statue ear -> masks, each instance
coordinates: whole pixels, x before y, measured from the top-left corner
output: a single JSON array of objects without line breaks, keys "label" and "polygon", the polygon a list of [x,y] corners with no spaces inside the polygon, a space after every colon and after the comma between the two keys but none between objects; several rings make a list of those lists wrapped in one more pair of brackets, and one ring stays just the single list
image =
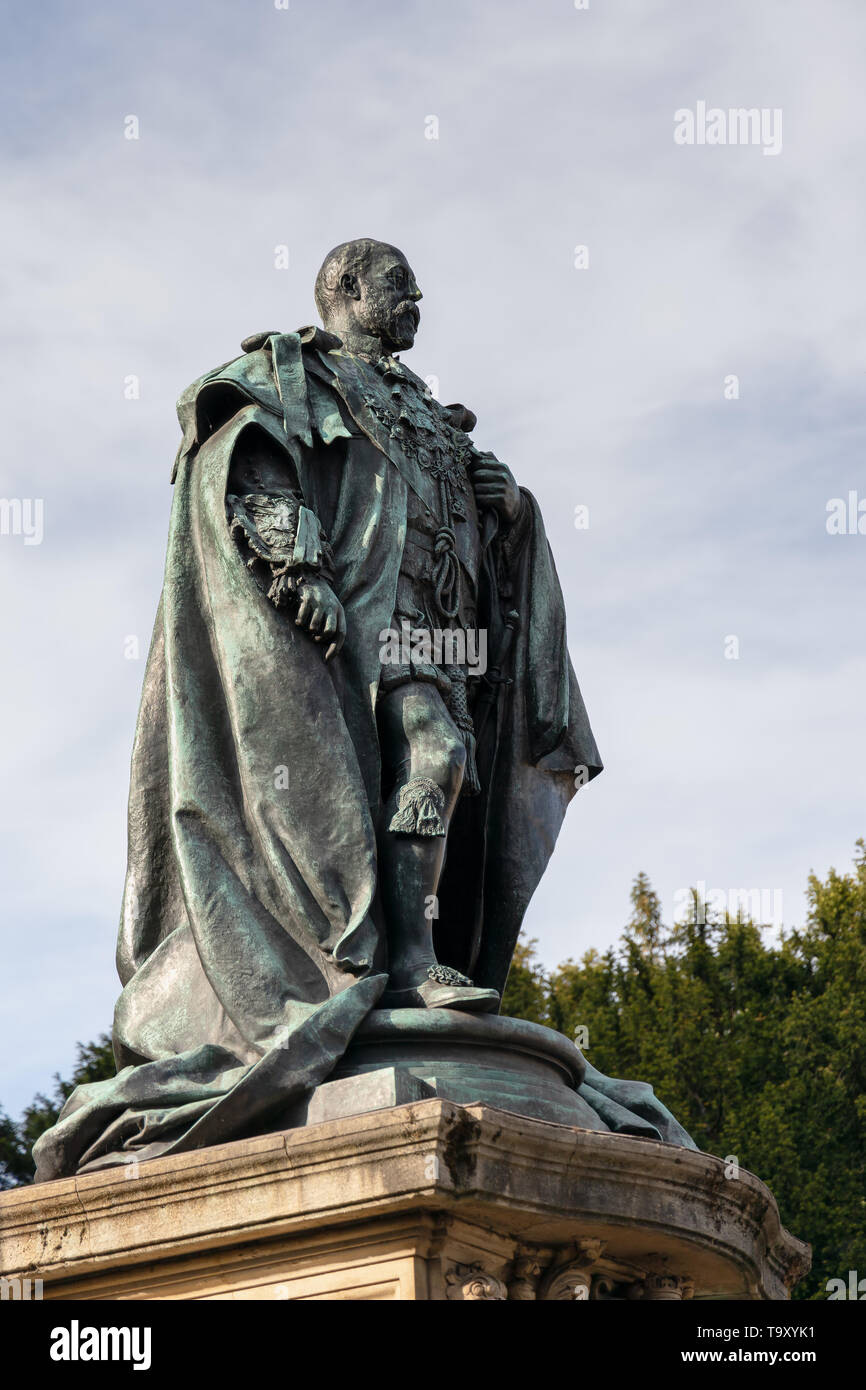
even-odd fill
[{"label": "statue ear", "polygon": [[339,283],[340,287],[344,294],[356,300],[360,298],[360,293],[355,275],[347,272],[341,275]]}]

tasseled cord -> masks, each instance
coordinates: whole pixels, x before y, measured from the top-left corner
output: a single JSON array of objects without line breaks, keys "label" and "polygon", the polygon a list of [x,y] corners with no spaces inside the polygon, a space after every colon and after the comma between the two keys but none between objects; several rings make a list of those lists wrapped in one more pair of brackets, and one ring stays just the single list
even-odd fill
[{"label": "tasseled cord", "polygon": [[389,825],[389,830],[399,833],[426,836],[444,836],[446,832],[441,813],[444,808],[444,794],[435,782],[424,776],[410,781],[401,788],[398,799],[398,808]]},{"label": "tasseled cord", "polygon": [[476,741],[473,730],[469,728],[461,728],[461,733],[466,752],[466,760],[462,790],[466,794],[478,794],[481,790],[481,786],[476,763]]},{"label": "tasseled cord", "polygon": [[476,742],[472,717],[468,709],[465,673],[456,670],[452,677],[452,688],[448,704],[451,715],[461,735],[466,751],[466,760],[462,788],[462,795],[477,795],[481,789],[476,760]]}]

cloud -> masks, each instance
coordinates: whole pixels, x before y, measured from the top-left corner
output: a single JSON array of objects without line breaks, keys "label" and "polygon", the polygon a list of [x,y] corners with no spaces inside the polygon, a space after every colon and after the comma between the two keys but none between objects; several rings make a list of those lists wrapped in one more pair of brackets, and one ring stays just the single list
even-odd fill
[{"label": "cloud", "polygon": [[[668,906],[676,889],[700,878],[719,886],[783,886],[787,921],[799,919],[807,871],[845,864],[863,827],[859,730],[864,655],[859,607],[865,538],[826,536],[825,502],[860,484],[864,301],[858,240],[865,214],[858,142],[865,98],[842,58],[861,49],[866,18],[854,5],[783,0],[696,7],[641,0],[579,12],[562,3],[292,3],[288,12],[215,0],[121,8],[100,0],[80,12],[54,2],[19,12],[1,98],[12,138],[1,167],[9,218],[0,245],[9,280],[0,340],[5,387],[3,495],[43,497],[47,528],[40,548],[1,537],[4,762],[3,1103],[13,1111],[73,1059],[74,1043],[108,1027],[114,993],[113,942],[123,870],[126,778],[143,663],[123,656],[130,633],[146,648],[160,587],[176,432],[172,402],[195,375],[232,356],[246,333],[311,321],[313,276],[325,251],[350,235],[377,234],[405,248],[426,293],[413,367],[478,412],[477,440],[506,459],[542,502],[566,596],[573,655],[608,770],[578,797],[527,923],[548,962],[614,941],[627,913],[630,877],[645,868]],[[697,102],[783,108],[783,152],[674,145],[673,111]],[[590,530],[574,530],[575,505],[590,506]],[[724,659],[726,635],[740,636],[740,660]],[[124,139],[124,117],[139,117],[140,140]],[[289,271],[275,270],[274,247],[289,246]],[[574,269],[574,246],[586,244],[590,267]],[[739,400],[723,398],[728,375],[739,377]],[[439,140],[424,138],[428,115],[439,118]],[[123,394],[129,376],[139,378],[138,400]]]}]

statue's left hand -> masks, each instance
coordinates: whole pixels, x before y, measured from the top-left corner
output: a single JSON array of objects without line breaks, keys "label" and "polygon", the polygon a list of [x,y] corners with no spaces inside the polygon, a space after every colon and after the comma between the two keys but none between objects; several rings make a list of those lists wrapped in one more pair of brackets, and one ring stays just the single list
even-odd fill
[{"label": "statue's left hand", "polygon": [[310,632],[316,642],[329,642],[324,655],[326,661],[340,650],[345,639],[346,631],[345,613],[337,596],[325,580],[318,578],[311,578],[303,581],[298,587],[296,593],[299,600],[299,605],[295,623]]},{"label": "statue's left hand", "polygon": [[509,468],[492,454],[477,455],[470,465],[470,475],[478,506],[492,508],[508,526],[513,525],[521,512],[522,496],[518,486]]}]

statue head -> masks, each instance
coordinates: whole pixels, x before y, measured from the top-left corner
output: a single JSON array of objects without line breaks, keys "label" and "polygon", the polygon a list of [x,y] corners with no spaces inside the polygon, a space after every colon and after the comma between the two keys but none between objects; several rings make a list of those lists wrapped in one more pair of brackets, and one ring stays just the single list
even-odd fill
[{"label": "statue head", "polygon": [[316,278],[315,299],[325,329],[336,334],[349,346],[376,341],[384,352],[404,351],[413,345],[420,317],[416,303],[422,296],[406,258],[396,247],[368,238],[343,243],[329,252]]}]

